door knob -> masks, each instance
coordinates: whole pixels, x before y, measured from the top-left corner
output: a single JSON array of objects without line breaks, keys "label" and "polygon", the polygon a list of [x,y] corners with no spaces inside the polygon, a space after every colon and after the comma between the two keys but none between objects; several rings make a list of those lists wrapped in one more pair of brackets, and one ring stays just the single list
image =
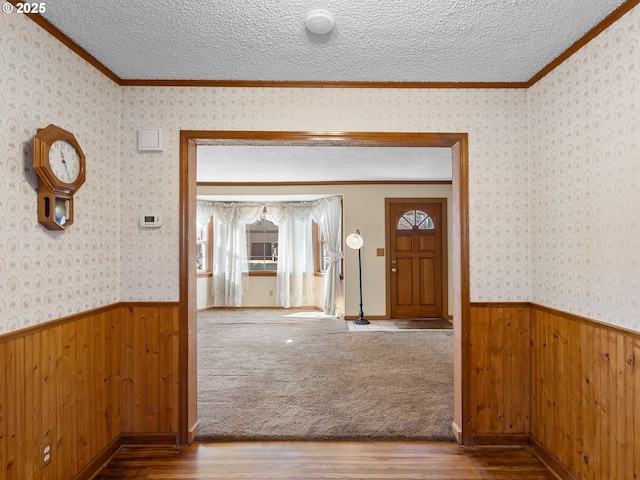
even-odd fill
[{"label": "door knob", "polygon": [[395,265],[397,263],[396,260],[392,260],[391,263]]},{"label": "door knob", "polygon": [[396,274],[397,270],[396,268],[392,268],[391,270],[394,274],[395,272]]}]

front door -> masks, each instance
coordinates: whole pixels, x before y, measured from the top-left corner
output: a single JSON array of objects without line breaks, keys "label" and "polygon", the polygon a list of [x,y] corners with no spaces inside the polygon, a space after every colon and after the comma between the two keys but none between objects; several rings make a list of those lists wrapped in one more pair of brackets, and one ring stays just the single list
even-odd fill
[{"label": "front door", "polygon": [[390,310],[391,318],[443,318],[446,270],[446,199],[432,199],[421,201],[399,200],[387,199],[388,238],[389,242],[387,266],[389,272],[387,277],[390,287]]}]

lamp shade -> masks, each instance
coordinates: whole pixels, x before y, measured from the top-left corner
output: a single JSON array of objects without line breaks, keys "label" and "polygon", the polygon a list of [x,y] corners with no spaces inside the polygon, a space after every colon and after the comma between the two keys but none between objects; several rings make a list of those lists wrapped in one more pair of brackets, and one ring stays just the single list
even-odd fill
[{"label": "lamp shade", "polygon": [[351,234],[346,238],[346,243],[348,247],[354,249],[358,250],[358,249],[362,248],[364,242],[362,236],[358,234],[360,233],[358,232]]}]

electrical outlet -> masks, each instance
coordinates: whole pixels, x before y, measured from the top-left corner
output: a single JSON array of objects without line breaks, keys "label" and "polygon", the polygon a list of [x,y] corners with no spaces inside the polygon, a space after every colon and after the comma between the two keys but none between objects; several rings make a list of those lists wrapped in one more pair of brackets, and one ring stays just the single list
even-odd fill
[{"label": "electrical outlet", "polygon": [[53,453],[52,448],[51,439],[46,439],[40,446],[40,469],[42,469],[51,462]]},{"label": "electrical outlet", "polygon": [[271,298],[274,294],[274,291],[273,290],[269,290],[269,295]]}]

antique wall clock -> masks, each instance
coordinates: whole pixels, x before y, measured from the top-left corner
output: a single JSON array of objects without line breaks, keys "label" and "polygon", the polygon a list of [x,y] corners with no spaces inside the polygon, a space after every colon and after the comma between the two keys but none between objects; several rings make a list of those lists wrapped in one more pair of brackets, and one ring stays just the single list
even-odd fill
[{"label": "antique wall clock", "polygon": [[33,153],[33,165],[39,179],[38,186],[38,221],[47,228],[53,230],[64,230],[73,223],[74,218],[73,195],[85,181],[85,156],[79,144],[73,134],[55,125],[50,125],[43,129],[39,129],[34,138]]}]

